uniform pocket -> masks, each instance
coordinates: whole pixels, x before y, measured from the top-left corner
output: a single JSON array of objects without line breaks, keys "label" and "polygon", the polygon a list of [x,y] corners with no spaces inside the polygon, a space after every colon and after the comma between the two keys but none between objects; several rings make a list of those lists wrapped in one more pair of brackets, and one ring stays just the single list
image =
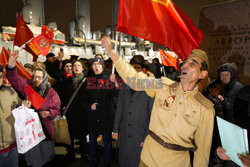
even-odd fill
[{"label": "uniform pocket", "polygon": [[199,125],[201,121],[198,119],[197,119],[192,116],[186,114],[184,115],[183,116],[184,120],[189,124],[193,126],[198,126]]}]

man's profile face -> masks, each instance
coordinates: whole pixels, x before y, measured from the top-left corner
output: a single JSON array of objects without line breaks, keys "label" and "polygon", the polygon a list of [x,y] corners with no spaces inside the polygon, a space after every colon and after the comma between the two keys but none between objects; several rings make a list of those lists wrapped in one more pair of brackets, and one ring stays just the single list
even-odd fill
[{"label": "man's profile face", "polygon": [[227,83],[228,85],[231,79],[231,73],[228,71],[221,71],[220,73],[220,77],[222,84],[225,84],[226,85]]},{"label": "man's profile face", "polygon": [[143,71],[143,69],[141,65],[139,64],[131,64],[136,71],[139,72]]},{"label": "man's profile face", "polygon": [[36,88],[37,87],[42,83],[43,79],[44,75],[43,77],[43,72],[41,71],[35,71],[33,75],[33,84]]},{"label": "man's profile face", "polygon": [[71,63],[67,63],[66,65],[65,63],[64,70],[66,74],[71,74],[72,72],[72,64]]},{"label": "man's profile face", "polygon": [[201,72],[201,63],[204,61],[201,58],[197,57],[188,57],[187,59],[183,61],[183,63],[181,67],[181,73],[180,78],[181,82],[190,83],[190,84],[195,83],[200,79],[202,79],[204,78],[204,74],[202,70]]}]

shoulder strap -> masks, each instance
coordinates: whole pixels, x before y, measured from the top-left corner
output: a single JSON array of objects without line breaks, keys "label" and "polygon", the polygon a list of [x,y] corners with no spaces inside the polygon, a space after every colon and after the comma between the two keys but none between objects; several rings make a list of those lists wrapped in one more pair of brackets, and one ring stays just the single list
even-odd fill
[{"label": "shoulder strap", "polygon": [[85,82],[86,78],[86,76],[79,84],[75,91],[71,97],[66,107],[65,108],[64,112],[63,110],[63,115],[65,115],[67,111],[69,108],[69,107],[74,99],[74,98],[81,87],[84,82]]}]

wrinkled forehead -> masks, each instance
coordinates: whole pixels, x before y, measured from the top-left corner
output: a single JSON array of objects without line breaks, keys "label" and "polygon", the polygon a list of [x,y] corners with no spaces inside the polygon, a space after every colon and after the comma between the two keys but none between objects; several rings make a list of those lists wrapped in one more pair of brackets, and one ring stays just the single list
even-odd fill
[{"label": "wrinkled forehead", "polygon": [[192,61],[196,63],[201,64],[204,60],[199,57],[193,56],[189,56],[183,61]]}]

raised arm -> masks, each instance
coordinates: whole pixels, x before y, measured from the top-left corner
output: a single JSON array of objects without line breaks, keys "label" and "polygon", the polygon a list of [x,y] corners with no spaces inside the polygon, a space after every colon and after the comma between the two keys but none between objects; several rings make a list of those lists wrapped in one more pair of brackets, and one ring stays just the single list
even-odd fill
[{"label": "raised arm", "polygon": [[16,60],[19,54],[19,51],[15,50],[16,51],[11,52],[9,59],[8,64],[6,68],[6,76],[8,80],[11,84],[13,88],[21,94],[22,94],[23,98],[24,99],[26,95],[24,92],[25,87],[27,84],[27,80],[22,78],[22,77],[17,74],[16,65]]},{"label": "raised arm", "polygon": [[110,38],[108,37],[103,37],[102,40],[102,45],[106,50],[108,55],[111,59],[113,62],[115,66],[117,71],[126,84],[132,88],[133,89],[139,91],[146,91],[146,92],[149,96],[154,97],[156,89],[161,87],[159,83],[153,78],[149,77],[147,77],[147,75],[142,72],[136,72],[136,71],[131,65],[126,62],[120,57],[115,53],[113,52]]}]

